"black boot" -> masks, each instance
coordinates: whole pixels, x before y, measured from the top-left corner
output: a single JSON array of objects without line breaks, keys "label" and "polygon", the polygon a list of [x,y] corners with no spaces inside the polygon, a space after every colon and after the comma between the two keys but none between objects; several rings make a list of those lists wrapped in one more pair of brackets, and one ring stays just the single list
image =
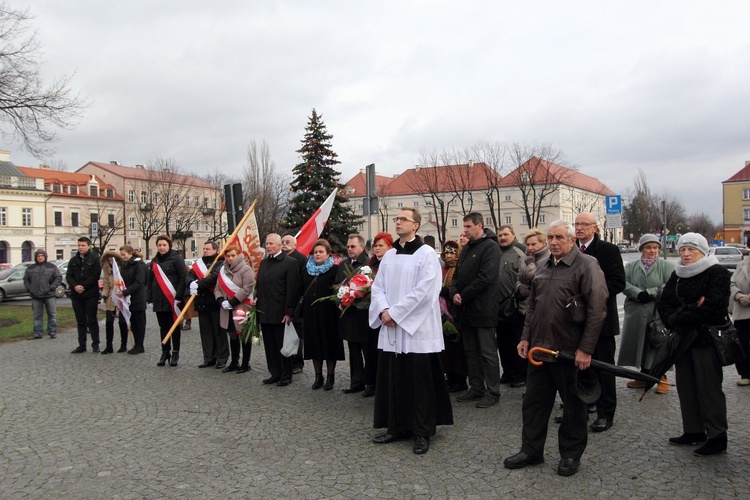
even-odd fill
[{"label": "black boot", "polygon": [[335,380],[335,374],[333,373],[329,373],[326,378],[324,388],[324,390],[329,391],[333,388]]},{"label": "black boot", "polygon": [[170,363],[169,361],[170,366],[175,367],[178,365],[179,356],[179,352],[177,351],[173,351],[171,355]]},{"label": "black boot", "polygon": [[127,350],[126,344],[122,343],[120,347],[117,352],[120,353],[126,352]]},{"label": "black boot", "polygon": [[713,438],[709,438],[704,445],[694,451],[693,454],[697,456],[708,456],[720,454],[727,449],[727,434],[725,432]]},{"label": "black boot", "polygon": [[102,355],[106,354],[110,354],[114,352],[111,344],[108,344],[104,350],[102,351],[101,352]]},{"label": "black boot", "polygon": [[160,359],[157,363],[157,366],[164,366],[166,363],[170,358],[170,352],[168,351],[163,351]]},{"label": "black boot", "polygon": [[315,380],[312,386],[312,389],[315,390],[320,389],[324,384],[324,379],[322,375],[322,373],[316,373],[315,378]]}]

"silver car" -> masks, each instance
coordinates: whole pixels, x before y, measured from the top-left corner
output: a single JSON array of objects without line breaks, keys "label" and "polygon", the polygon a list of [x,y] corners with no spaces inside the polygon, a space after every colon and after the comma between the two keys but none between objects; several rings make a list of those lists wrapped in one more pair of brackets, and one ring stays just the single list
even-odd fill
[{"label": "silver car", "polygon": [[27,269],[26,267],[16,267],[4,270],[0,272],[0,302],[8,298],[23,296],[27,296],[29,295],[24,285],[23,278]]},{"label": "silver car", "polygon": [[708,256],[715,255],[722,266],[729,269],[734,269],[743,260],[744,256],[740,249],[733,247],[726,246],[722,247],[713,247],[709,248]]}]

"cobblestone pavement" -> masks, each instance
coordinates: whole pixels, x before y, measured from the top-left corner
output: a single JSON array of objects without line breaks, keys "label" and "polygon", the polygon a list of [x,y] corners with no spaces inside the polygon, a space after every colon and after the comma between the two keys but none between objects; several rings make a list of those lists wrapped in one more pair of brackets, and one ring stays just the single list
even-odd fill
[{"label": "cobblestone pavement", "polygon": [[184,333],[179,367],[156,367],[159,351],[155,317],[150,314],[145,355],[69,353],[77,345],[75,332],[63,332],[57,338],[0,344],[0,456],[0,498],[200,498],[204,497],[269,498],[435,497],[440,498],[568,498],[605,497],[628,498],[729,498],[750,496],[750,438],[748,434],[750,388],[737,387],[733,366],[724,370],[730,424],[728,453],[716,457],[694,458],[691,447],[667,446],[667,438],[682,433],[676,390],[664,395],[649,394],[642,403],[637,401],[640,391],[630,390],[620,381],[619,406],[613,429],[591,436],[578,474],[567,479],[556,474],[558,458],[555,425],[551,423],[545,464],[517,471],[503,469],[502,459],[520,449],[520,412],[523,389],[505,389],[499,404],[483,411],[470,404],[454,404],[455,426],[440,427],[426,456],[413,455],[410,440],[381,446],[372,444],[372,400],[340,392],[348,385],[348,365],[340,362],[334,391],[311,391],[312,367],[308,364],[289,387],[265,386],[260,381],[267,376],[262,346],[253,348],[251,372],[240,375],[196,367],[201,361],[197,328]]}]

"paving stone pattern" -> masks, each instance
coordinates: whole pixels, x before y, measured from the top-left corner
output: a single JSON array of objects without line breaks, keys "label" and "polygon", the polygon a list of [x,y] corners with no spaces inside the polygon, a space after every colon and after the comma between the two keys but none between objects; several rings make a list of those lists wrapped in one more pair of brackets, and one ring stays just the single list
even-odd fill
[{"label": "paving stone pattern", "polygon": [[556,475],[558,456],[555,424],[551,423],[544,464],[517,471],[503,469],[503,458],[520,450],[522,389],[505,388],[499,404],[486,410],[454,402],[455,426],[440,427],[427,455],[413,455],[411,440],[376,446],[370,439],[379,432],[372,428],[372,399],[340,392],[348,386],[348,363],[339,362],[334,391],[312,391],[313,371],[309,362],[289,387],[265,386],[260,381],[267,376],[262,345],[254,347],[250,372],[240,375],[196,367],[202,362],[197,328],[184,333],[179,367],[156,367],[160,351],[155,316],[150,314],[145,355],[69,353],[77,344],[75,331],[59,333],[58,338],[0,344],[0,456],[0,498],[355,498],[746,498],[750,497],[750,438],[748,432],[750,388],[737,387],[734,367],[724,369],[730,424],[728,454],[700,459],[692,455],[692,447],[667,446],[667,439],[682,432],[675,388],[666,395],[650,394],[639,404],[640,391],[625,388],[625,380],[619,381],[619,406],[613,429],[590,436],[579,474],[566,478]]}]

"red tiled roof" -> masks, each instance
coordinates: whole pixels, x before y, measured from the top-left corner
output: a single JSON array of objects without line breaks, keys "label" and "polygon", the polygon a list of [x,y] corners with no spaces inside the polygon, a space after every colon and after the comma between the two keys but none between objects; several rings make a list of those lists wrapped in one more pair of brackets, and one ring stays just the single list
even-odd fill
[{"label": "red tiled roof", "polygon": [[547,183],[552,184],[558,183],[603,195],[613,195],[615,193],[598,179],[560,165],[540,159],[536,157],[533,157],[525,163],[505,176],[500,185],[503,187],[510,187],[519,185],[519,178],[525,172],[532,176],[534,184],[543,184]]},{"label": "red tiled roof", "polygon": [[[361,172],[346,183],[342,194],[347,197],[364,197],[366,194],[366,173]],[[393,181],[393,178],[382,176],[376,174],[376,183],[378,194],[385,192],[389,183]]]},{"label": "red tiled roof", "polygon": [[[125,178],[132,179],[149,180],[149,170],[135,167],[130,167],[108,163],[90,161],[87,163],[98,167],[118,176]],[[210,184],[194,176],[174,173],[171,180],[175,183],[189,186],[205,188],[220,189],[219,187]],[[77,170],[81,170],[84,166]]]},{"label": "red tiled roof", "polygon": [[[62,186],[76,185],[80,187],[78,194],[60,193],[52,193],[52,195],[69,196],[89,198],[88,192],[84,188],[91,178],[93,174],[61,171],[49,169],[22,167],[17,168],[28,177],[44,179],[45,186],[58,183]],[[121,201],[124,199],[116,191],[113,185],[107,183],[96,175],[93,175],[99,186],[100,198],[111,199]],[[102,194],[107,189],[113,189],[114,193],[114,198],[108,198]]]},{"label": "red tiled roof", "polygon": [[746,166],[736,173],[731,177],[723,183],[734,182],[743,182],[750,181],[750,162],[746,162]]}]

